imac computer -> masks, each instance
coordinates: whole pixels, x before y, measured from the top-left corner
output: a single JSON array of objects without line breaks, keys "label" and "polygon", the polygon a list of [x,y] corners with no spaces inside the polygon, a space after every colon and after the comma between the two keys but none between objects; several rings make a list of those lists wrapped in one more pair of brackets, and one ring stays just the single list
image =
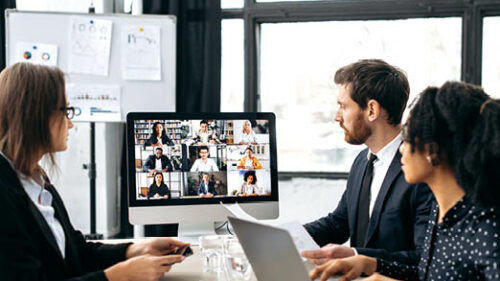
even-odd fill
[{"label": "imac computer", "polygon": [[249,214],[260,219],[272,219],[279,216],[275,117],[273,113],[148,113],[132,112],[127,115],[127,156],[129,220],[132,224],[140,225],[174,223],[179,223],[179,237],[197,236],[209,232],[214,233],[214,222],[227,220],[227,212],[220,202],[227,204],[237,203]]}]

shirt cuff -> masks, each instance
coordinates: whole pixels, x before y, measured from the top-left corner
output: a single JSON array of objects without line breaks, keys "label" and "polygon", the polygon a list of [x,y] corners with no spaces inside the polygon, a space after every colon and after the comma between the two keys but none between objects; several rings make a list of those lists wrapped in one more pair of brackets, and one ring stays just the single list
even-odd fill
[{"label": "shirt cuff", "polygon": [[354,252],[354,256],[357,256],[358,254],[358,250],[357,252],[356,248],[352,247],[351,248]]}]

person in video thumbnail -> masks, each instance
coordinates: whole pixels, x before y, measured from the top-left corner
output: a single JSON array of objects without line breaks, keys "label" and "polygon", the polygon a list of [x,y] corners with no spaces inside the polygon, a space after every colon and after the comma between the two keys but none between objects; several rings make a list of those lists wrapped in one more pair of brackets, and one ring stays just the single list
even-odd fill
[{"label": "person in video thumbnail", "polygon": [[208,158],[209,154],[209,150],[207,146],[201,146],[199,149],[199,156],[200,158],[196,160],[191,168],[190,172],[218,172],[219,170],[217,166],[217,165],[213,159]]},{"label": "person in video thumbnail", "polygon": [[154,180],[152,184],[150,186],[148,192],[148,199],[152,198],[159,199],[166,199],[170,198],[170,191],[167,186],[164,182],[163,175],[161,172],[155,172],[154,175]]},{"label": "person in video thumbnail", "polygon": [[241,187],[240,190],[237,195],[240,196],[256,196],[260,195],[260,192],[258,187],[256,183],[257,183],[257,179],[256,175],[254,171],[247,171],[244,175],[244,182]]},{"label": "person in video thumbnail", "polygon": [[241,158],[239,163],[237,167],[239,169],[251,169],[249,170],[256,169],[260,169],[263,167],[262,166],[257,158],[258,157],[253,156],[253,151],[251,147],[247,147],[245,151],[245,156]]},{"label": "person in video thumbnail", "polygon": [[159,122],[155,122],[153,125],[152,129],[152,133],[149,139],[144,143],[144,147],[149,146],[157,146],[166,145],[173,146],[174,144],[172,140],[168,137],[164,128],[163,124]]},{"label": "person in video thumbnail", "polygon": [[213,132],[209,132],[208,127],[208,121],[204,120],[200,121],[200,129],[195,133],[194,140],[195,140],[197,145],[201,145],[216,144],[216,140],[215,136]]},{"label": "person in video thumbnail", "polygon": [[201,198],[210,198],[216,195],[218,195],[217,194],[215,190],[214,184],[211,180],[210,182],[210,177],[207,173],[203,173],[202,177],[202,181],[199,186],[197,193]]},{"label": "person in video thumbnail", "polygon": [[242,134],[241,139],[236,143],[243,144],[257,144],[257,137],[254,132],[253,132],[251,123],[249,120],[245,120],[243,124]]},{"label": "person in video thumbnail", "polygon": [[170,161],[167,156],[163,154],[163,150],[162,147],[156,147],[155,152],[155,154],[150,155],[146,161],[144,166],[146,167],[151,174],[155,171],[163,172],[172,171],[172,165]]}]

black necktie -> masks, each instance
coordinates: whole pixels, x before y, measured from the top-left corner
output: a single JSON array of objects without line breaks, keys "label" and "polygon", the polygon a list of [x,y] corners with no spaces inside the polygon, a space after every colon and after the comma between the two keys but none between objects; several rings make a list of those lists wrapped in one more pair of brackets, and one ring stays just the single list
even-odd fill
[{"label": "black necktie", "polygon": [[371,184],[373,177],[373,163],[378,157],[374,154],[370,154],[368,162],[363,179],[360,194],[358,205],[357,222],[357,226],[354,247],[364,247],[364,242],[366,237],[366,233],[368,228],[369,218],[370,197],[371,189]]}]

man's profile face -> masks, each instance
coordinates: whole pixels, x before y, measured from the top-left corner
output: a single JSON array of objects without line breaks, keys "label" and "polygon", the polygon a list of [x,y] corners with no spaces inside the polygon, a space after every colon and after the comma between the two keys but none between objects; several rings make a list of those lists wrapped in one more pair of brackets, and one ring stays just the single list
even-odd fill
[{"label": "man's profile face", "polygon": [[201,149],[199,153],[200,156],[203,160],[207,159],[208,155],[208,151],[205,149]]},{"label": "man's profile face", "polygon": [[200,127],[202,132],[206,132],[207,128],[207,124],[203,123],[200,125]]},{"label": "man's profile face", "polygon": [[157,149],[155,153],[157,159],[160,159],[163,153],[164,152],[160,149]]},{"label": "man's profile face", "polygon": [[364,118],[364,111],[351,97],[351,87],[348,85],[342,85],[338,92],[337,103],[339,104],[339,108],[335,116],[335,121],[339,122],[340,127],[344,130],[345,137],[345,141],[351,144],[363,144],[371,134],[371,130]]}]

